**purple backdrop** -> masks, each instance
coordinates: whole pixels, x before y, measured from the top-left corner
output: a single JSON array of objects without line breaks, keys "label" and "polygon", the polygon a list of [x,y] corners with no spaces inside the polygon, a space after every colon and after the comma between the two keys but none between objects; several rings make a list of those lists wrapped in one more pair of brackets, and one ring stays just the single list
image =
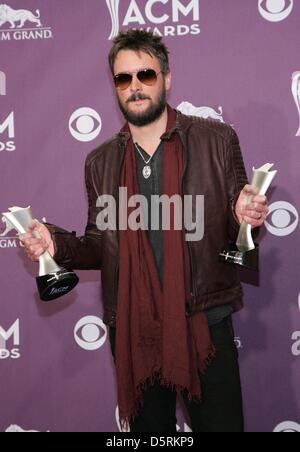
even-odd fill
[{"label": "purple backdrop", "polygon": [[[131,0],[7,0],[10,8],[0,4],[0,213],[13,205],[32,205],[36,216],[82,234],[85,228],[87,205],[84,184],[84,162],[88,153],[120,128],[122,121],[116,102],[107,64],[107,56],[111,43],[110,39],[120,28],[149,27],[164,35],[171,54],[173,81],[170,103],[186,112],[215,118],[233,124],[239,135],[248,172],[266,162],[274,162],[279,172],[270,194],[270,213],[261,237],[261,277],[244,272],[245,310],[235,318],[237,342],[240,353],[247,431],[300,431],[300,395],[298,391],[300,350],[299,240],[300,98],[299,34],[300,2],[285,0]],[[37,297],[34,278],[38,266],[29,263],[9,227],[0,221],[0,266],[1,270],[0,315],[0,430],[81,431],[118,431],[115,414],[117,405],[114,372],[106,330],[102,322],[99,279],[97,272],[80,272],[81,283],[73,293],[56,303],[45,305]],[[188,422],[178,407],[178,429],[189,431]]]}]

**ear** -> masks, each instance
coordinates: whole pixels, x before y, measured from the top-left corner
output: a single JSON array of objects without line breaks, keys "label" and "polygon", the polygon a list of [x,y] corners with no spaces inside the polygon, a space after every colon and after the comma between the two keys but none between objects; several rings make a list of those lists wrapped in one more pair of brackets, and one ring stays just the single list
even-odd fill
[{"label": "ear", "polygon": [[168,92],[171,88],[172,80],[172,75],[170,71],[165,75],[165,79],[166,89]]}]

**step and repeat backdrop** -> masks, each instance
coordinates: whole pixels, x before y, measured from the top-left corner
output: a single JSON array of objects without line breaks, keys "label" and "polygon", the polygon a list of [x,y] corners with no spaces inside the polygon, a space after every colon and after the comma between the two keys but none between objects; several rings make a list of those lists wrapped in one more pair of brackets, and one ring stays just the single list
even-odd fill
[{"label": "step and repeat backdrop", "polygon": [[[300,103],[300,6],[299,1],[285,0],[73,0],[6,0],[7,4],[0,4],[0,213],[12,206],[32,207],[35,217],[83,234],[87,216],[87,202],[84,183],[84,164],[87,154],[121,128],[122,123],[107,62],[111,41],[121,29],[146,28],[164,36],[170,51],[173,85],[169,100],[171,105],[186,113],[210,118],[233,125],[239,136],[249,177],[253,166],[258,167],[267,162],[274,163],[278,173],[269,195],[270,213],[260,236],[261,250],[261,273],[242,272],[245,295],[245,309],[235,316],[236,344],[240,354],[247,432],[300,431],[300,288],[299,241]],[[101,289],[98,272],[79,272],[80,284],[72,293],[56,302],[45,304],[38,299],[35,282],[39,266],[29,262],[16,237],[16,233],[0,214],[0,431],[14,432],[25,431],[60,432],[119,431],[115,378],[107,331],[102,319]],[[189,421],[178,400],[178,431],[190,431]]]}]

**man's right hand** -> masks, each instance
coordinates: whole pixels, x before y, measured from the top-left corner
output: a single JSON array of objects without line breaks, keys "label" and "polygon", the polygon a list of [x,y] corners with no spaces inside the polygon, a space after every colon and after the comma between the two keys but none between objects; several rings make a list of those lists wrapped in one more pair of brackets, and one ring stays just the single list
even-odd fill
[{"label": "man's right hand", "polygon": [[33,220],[29,226],[26,234],[20,234],[19,237],[21,242],[24,246],[27,253],[29,257],[33,262],[37,262],[42,254],[44,254],[47,250],[53,258],[55,251],[54,245],[51,234],[46,226],[41,223],[37,220]]}]

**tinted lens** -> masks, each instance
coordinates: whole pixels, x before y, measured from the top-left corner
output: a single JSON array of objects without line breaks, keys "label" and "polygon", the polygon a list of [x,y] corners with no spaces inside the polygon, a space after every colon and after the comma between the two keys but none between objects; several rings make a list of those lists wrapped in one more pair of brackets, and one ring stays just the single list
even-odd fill
[{"label": "tinted lens", "polygon": [[141,83],[145,84],[146,85],[151,86],[155,84],[157,80],[157,75],[155,71],[151,69],[147,69],[147,70],[140,71],[137,75],[137,77]]},{"label": "tinted lens", "polygon": [[127,89],[130,85],[132,81],[133,76],[130,74],[129,74],[123,73],[125,74],[120,74],[114,77],[114,80],[116,88],[123,90]]},{"label": "tinted lens", "polygon": [[[154,85],[157,81],[157,78],[158,74],[152,69],[147,69],[141,71],[137,73],[137,77],[140,82],[146,85],[150,86]],[[128,89],[132,82],[133,76],[132,74],[124,73],[120,73],[114,77],[114,80],[116,88],[122,90]]]}]

